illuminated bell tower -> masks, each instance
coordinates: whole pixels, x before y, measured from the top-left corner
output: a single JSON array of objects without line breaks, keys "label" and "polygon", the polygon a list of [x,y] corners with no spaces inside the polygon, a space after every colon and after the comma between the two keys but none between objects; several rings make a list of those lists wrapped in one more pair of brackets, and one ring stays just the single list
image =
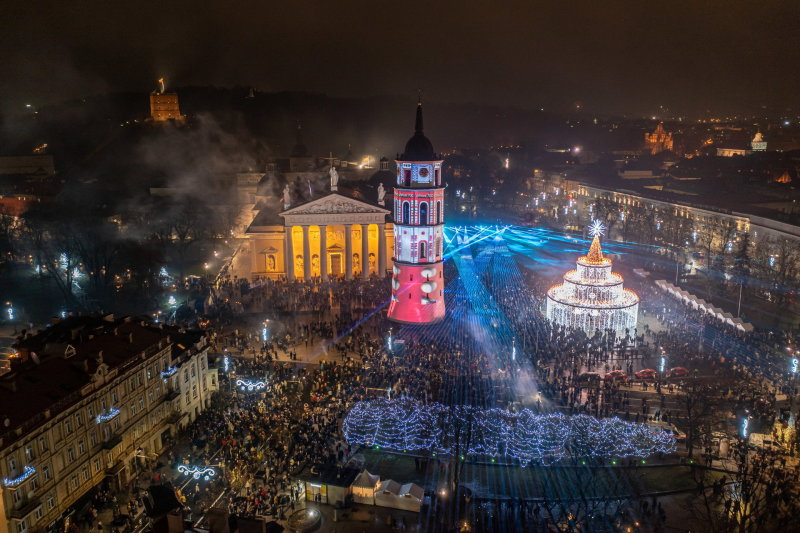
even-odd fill
[{"label": "illuminated bell tower", "polygon": [[430,324],[441,320],[445,316],[443,262],[444,190],[441,180],[442,160],[435,154],[432,144],[423,133],[422,104],[417,102],[415,133],[406,144],[405,149],[397,161],[397,176],[394,191],[394,261],[392,281],[392,293],[388,316],[393,321],[412,324]]}]

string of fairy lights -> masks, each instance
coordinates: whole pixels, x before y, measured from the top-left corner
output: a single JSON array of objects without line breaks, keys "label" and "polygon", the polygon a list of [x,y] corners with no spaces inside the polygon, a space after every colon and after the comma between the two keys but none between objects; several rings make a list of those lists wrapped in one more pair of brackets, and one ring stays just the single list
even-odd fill
[{"label": "string of fairy lights", "polygon": [[601,419],[586,415],[564,415],[559,413],[537,414],[528,409],[512,412],[496,408],[486,409],[462,405],[449,406],[439,403],[424,404],[416,400],[405,397],[392,400],[384,398],[357,403],[346,416],[342,428],[346,441],[350,444],[407,452],[427,452],[434,454],[470,456],[501,457],[518,461],[524,465],[530,463],[551,464],[570,459],[584,459],[645,458],[658,453],[671,453],[675,451],[675,436],[645,424],[624,421],[618,418]]}]

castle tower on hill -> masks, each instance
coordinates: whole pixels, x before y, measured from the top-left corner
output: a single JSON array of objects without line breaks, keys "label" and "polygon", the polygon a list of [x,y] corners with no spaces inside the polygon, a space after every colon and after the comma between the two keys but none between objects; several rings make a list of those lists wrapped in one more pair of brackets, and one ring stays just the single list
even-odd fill
[{"label": "castle tower on hill", "polygon": [[412,324],[431,324],[439,321],[445,317],[443,261],[444,193],[441,173],[443,160],[435,153],[431,141],[423,134],[423,121],[422,104],[418,102],[416,113],[415,133],[408,141],[403,152],[397,160],[397,175],[394,190],[394,259],[391,300],[387,317],[396,322]]},{"label": "castle tower on hill", "polygon": [[151,119],[156,122],[162,122],[170,120],[183,120],[184,116],[180,112],[178,96],[176,92],[166,92],[164,82],[164,77],[159,80],[159,88],[150,94],[150,107]]}]

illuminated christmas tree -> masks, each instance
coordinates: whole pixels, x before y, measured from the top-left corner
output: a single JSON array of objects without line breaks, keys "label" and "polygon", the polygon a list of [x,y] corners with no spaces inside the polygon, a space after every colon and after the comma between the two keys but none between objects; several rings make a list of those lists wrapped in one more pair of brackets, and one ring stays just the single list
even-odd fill
[{"label": "illuminated christmas tree", "polygon": [[624,335],[626,331],[632,335],[637,323],[639,298],[632,290],[623,288],[623,279],[620,274],[612,272],[612,261],[603,255],[599,238],[605,228],[600,222],[594,222],[589,230],[594,236],[588,254],[578,259],[576,270],[569,271],[563,277],[563,282],[551,287],[547,293],[546,312],[547,318],[556,324],[572,329],[583,329],[590,337],[597,331],[614,330],[619,335]]}]

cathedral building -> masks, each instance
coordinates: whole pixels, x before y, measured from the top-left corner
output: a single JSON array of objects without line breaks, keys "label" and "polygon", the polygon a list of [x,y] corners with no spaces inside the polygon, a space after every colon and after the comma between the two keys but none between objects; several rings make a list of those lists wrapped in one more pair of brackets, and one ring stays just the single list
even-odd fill
[{"label": "cathedral building", "polygon": [[652,155],[655,155],[661,152],[669,150],[669,151],[673,150],[673,137],[671,132],[667,132],[664,130],[663,123],[659,123],[653,133],[645,133],[645,151]]},{"label": "cathedral building", "polygon": [[[262,278],[293,280],[366,279],[371,275],[385,276],[388,269],[392,267],[391,251],[394,244],[394,230],[386,206],[388,192],[381,182],[375,190],[358,169],[343,168],[342,162],[348,158],[319,158],[312,156],[303,141],[302,130],[298,127],[297,140],[288,160],[270,163],[260,187],[269,191],[262,193],[256,215],[245,234],[247,245],[242,249],[245,256],[239,259],[238,275],[251,279]],[[279,198],[274,192],[275,184],[284,186]],[[351,177],[347,184],[339,184],[340,170],[343,177]]]}]

